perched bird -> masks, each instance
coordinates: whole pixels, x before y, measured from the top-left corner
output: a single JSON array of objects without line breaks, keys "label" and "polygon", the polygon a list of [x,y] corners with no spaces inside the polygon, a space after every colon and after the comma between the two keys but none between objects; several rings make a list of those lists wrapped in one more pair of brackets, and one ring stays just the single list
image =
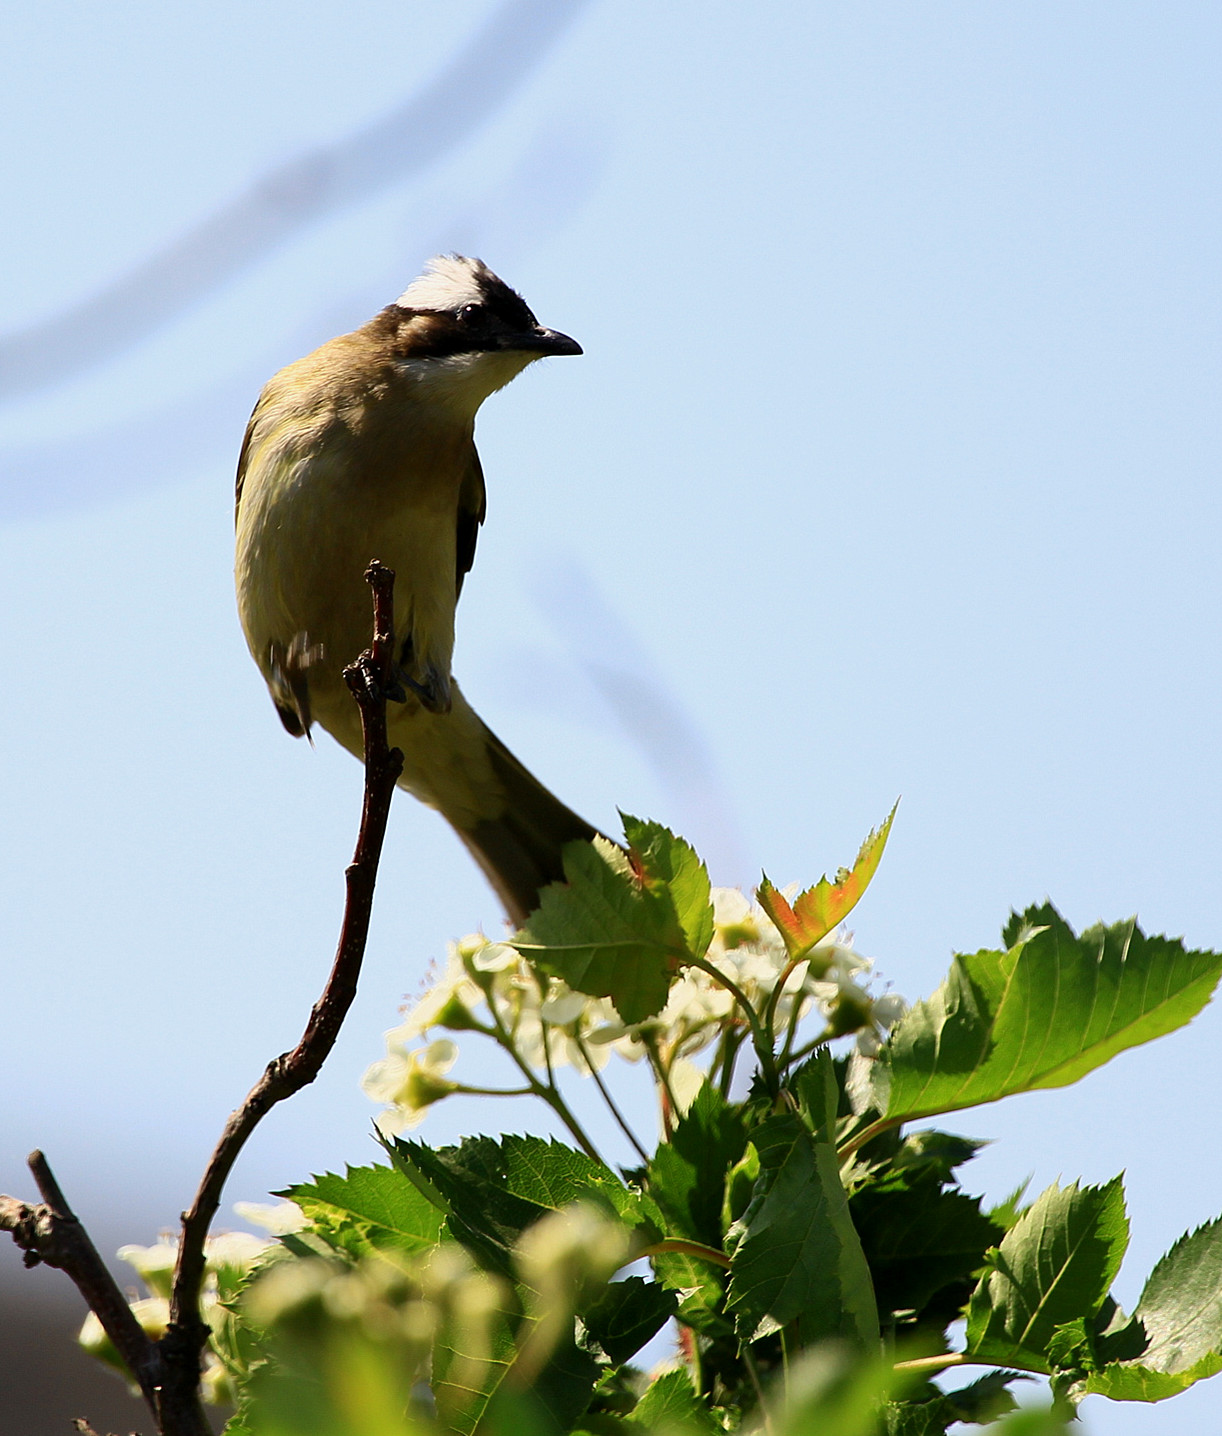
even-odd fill
[{"label": "perched bird", "polygon": [[541,356],[581,354],[575,340],[539,325],[525,302],[479,260],[455,255],[435,258],[399,298],[357,331],[338,337],[275,375],[261,392],[247,429],[237,472],[235,576],[242,628],[285,728],[295,736],[307,735],[315,721],[356,756],[364,752],[358,712],[341,672],[371,641],[371,603],[363,570],[376,558],[395,570],[396,674],[405,702],[389,704],[390,739],[406,756],[401,785],[443,814],[473,854],[516,923],[524,922],[545,884],[563,877],[559,851],[566,842],[594,837],[595,830],[550,793],[481,722],[451,677],[455,608],[485,514],[485,484],[474,440],[474,420],[481,403]]}]

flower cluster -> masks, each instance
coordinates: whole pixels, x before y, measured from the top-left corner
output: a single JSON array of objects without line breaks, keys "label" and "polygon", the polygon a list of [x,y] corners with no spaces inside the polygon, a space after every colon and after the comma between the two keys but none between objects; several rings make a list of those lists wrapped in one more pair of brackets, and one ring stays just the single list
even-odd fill
[{"label": "flower cluster", "polygon": [[859,1052],[871,1057],[907,1006],[896,994],[872,995],[863,983],[872,963],[852,948],[852,934],[842,929],[825,937],[798,964],[790,961],[780,935],[761,907],[736,889],[713,889],[714,936],[706,957],[709,968],[687,966],[672,984],[664,1010],[641,1024],[624,1024],[609,1001],[574,991],[557,979],[541,978],[513,946],[476,934],[450,945],[444,970],[408,1011],[403,1023],[386,1034],[386,1056],[368,1069],[361,1085],[370,1098],[385,1105],[377,1124],[390,1137],[418,1124],[434,1102],[455,1092],[485,1093],[449,1077],[459,1053],[451,1038],[424,1039],[436,1029],[477,1032],[501,1044],[527,1076],[544,1072],[549,1085],[555,1069],[569,1064],[584,1075],[601,1070],[613,1053],[633,1063],[648,1058],[673,1108],[684,1109],[706,1076],[692,1059],[719,1041],[722,1045],[713,1063],[729,1061],[750,1030],[743,999],[759,1017],[771,1008],[771,1022],[788,1055],[794,1053],[798,1024],[815,1013],[823,1020],[822,1040],[855,1033]]}]

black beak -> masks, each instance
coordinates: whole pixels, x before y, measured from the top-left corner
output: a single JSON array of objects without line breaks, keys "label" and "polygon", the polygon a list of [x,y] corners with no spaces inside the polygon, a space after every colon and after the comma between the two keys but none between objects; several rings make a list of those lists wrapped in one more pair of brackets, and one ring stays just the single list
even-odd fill
[{"label": "black beak", "polygon": [[524,351],[542,355],[579,355],[583,353],[582,347],[570,337],[556,331],[537,326],[523,333],[507,336],[502,342],[501,347],[510,350]]}]

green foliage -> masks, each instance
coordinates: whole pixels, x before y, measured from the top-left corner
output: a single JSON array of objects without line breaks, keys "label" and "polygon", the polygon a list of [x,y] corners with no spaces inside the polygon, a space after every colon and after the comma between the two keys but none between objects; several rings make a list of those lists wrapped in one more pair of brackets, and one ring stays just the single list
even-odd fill
[{"label": "green foliage", "polygon": [[1052,1369],[1056,1352],[1050,1345],[1059,1327],[1078,1318],[1091,1318],[1102,1308],[1127,1246],[1128,1229],[1119,1177],[1100,1188],[1049,1187],[989,1254],[990,1269],[970,1299],[967,1320],[967,1351],[987,1362],[1046,1372]]},{"label": "green foliage", "polygon": [[[348,1168],[344,1177],[329,1173],[278,1194],[297,1202],[313,1225],[316,1232],[359,1253],[365,1244],[375,1248],[394,1249],[409,1255],[430,1251],[439,1240],[443,1215],[420,1191],[398,1179],[393,1171],[384,1167]],[[352,1244],[343,1243],[343,1234],[351,1234]]]},{"label": "green foliage", "polygon": [[[1123,1049],[1174,1030],[1202,1008],[1222,972],[1222,957],[1121,924],[1076,934],[1047,903],[1010,918],[1001,950],[956,957],[943,986],[898,1021],[857,981],[861,963],[832,932],[877,871],[892,818],[866,840],[853,867],[789,900],[765,879],[758,908],[718,921],[706,871],[689,845],[657,825],[624,817],[626,846],[574,844],[565,855],[566,882],[553,885],[513,944],[541,973],[532,997],[546,1076],[500,1007],[484,1025],[468,1009],[501,975],[507,1005],[534,981],[500,945],[480,968],[481,938],[465,948],[437,1014],[466,1003],[460,1028],[498,1040],[578,1145],[528,1135],[476,1136],[449,1147],[385,1138],[392,1164],[323,1175],[289,1190],[307,1222],[225,1297],[212,1352],[243,1390],[229,1436],[643,1436],[763,1436],[941,1436],[967,1422],[1010,1436],[1063,1433],[1083,1395],[1159,1401],[1222,1369],[1222,1218],[1181,1239],[1155,1268],[1131,1317],[1110,1296],[1129,1238],[1121,1183],[1055,1185],[1028,1202],[1024,1186],[988,1208],[959,1182],[981,1142],[902,1124],[1077,1080]],[[586,1040],[634,1041],[656,1077],[664,1137],[630,1174],[602,1161],[553,1080],[551,1042],[568,1035],[579,1060]],[[676,1337],[669,1366],[649,1376],[635,1364],[668,1326]],[[1016,1409],[1013,1385],[1047,1377],[1053,1407]],[[753,1046],[760,1065],[744,1099],[734,1061]],[[695,1089],[689,1055],[716,1044],[706,1079]],[[610,1001],[621,1020],[606,1037],[608,1009],[583,1008],[577,995]],[[857,1031],[856,1050],[830,1055],[836,1035]],[[948,1379],[959,1365],[986,1370],[955,1388]],[[798,1035],[806,1012],[822,1015],[816,1035]],[[691,1010],[667,999],[688,988]],[[963,1350],[949,1341],[965,1319]]]},{"label": "green foliage", "polygon": [[803,1347],[830,1338],[844,1338],[865,1352],[878,1344],[878,1320],[869,1270],[848,1212],[847,1198],[839,1177],[834,1149],[828,1143],[816,1142],[796,1116],[767,1118],[751,1135],[760,1154],[761,1170],[748,1209],[727,1235],[733,1251],[727,1310],[734,1312],[738,1339],[748,1343],[793,1324]]},{"label": "green foliage", "polygon": [[623,816],[628,854],[605,842],[569,844],[563,855],[567,882],[545,888],[538,910],[512,942],[543,971],[564,980],[573,990],[610,999],[625,1022],[640,1022],[659,1013],[665,1004],[671,979],[685,962],[704,957],[714,930],[708,873],[689,845],[657,825]]},{"label": "green foliage", "polygon": [[883,823],[866,838],[851,869],[840,869],[833,883],[825,876],[813,887],[802,892],[792,903],[763,875],[757,897],[762,907],[777,928],[791,958],[805,957],[817,943],[843,921],[858,902],[875,874],[885,848],[898,803]]},{"label": "green foliage", "polygon": [[917,1004],[898,1029],[877,1063],[874,1104],[891,1122],[910,1121],[993,1101],[1019,1092],[1068,1085],[1123,1050],[1165,1034],[1188,1022],[1207,1002],[1222,973],[1222,954],[1186,951],[1180,941],[1144,935],[1133,920],[1110,927],[1096,926],[1078,937],[1049,903],[1012,917],[1004,932],[1007,949],[956,957],[949,976],[932,998]]}]

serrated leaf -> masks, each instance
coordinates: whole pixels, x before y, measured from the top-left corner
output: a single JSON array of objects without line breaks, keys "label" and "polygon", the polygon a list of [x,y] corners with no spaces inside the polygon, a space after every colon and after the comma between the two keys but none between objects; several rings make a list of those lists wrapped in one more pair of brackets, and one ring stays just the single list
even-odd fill
[{"label": "serrated leaf", "polygon": [[509,1334],[512,1321],[505,1326],[496,1339],[493,1358],[461,1349],[466,1332],[462,1322],[451,1322],[446,1339],[436,1343],[432,1385],[443,1430],[453,1436],[558,1436],[571,1430],[589,1405],[599,1374],[598,1363],[568,1337],[551,1354],[545,1366],[525,1380],[517,1366],[525,1334],[533,1324],[528,1317],[517,1323],[516,1340]]},{"label": "serrated leaf", "polygon": [[826,1048],[822,1048],[793,1072],[787,1084],[797,1100],[799,1109],[808,1128],[816,1139],[822,1141],[836,1141],[841,1088],[837,1078],[835,1063]]},{"label": "serrated leaf", "polygon": [[657,1240],[665,1226],[662,1214],[648,1197],[626,1188],[604,1164],[555,1140],[509,1134],[499,1142],[487,1137],[467,1138],[460,1146],[435,1149],[399,1138],[393,1144],[395,1163],[445,1211],[454,1237],[478,1253],[485,1262],[508,1274],[511,1270],[511,1254],[521,1233],[548,1212],[558,1211],[579,1200],[591,1201],[632,1228],[640,1228],[645,1240]]},{"label": "serrated leaf", "polygon": [[1017,1408],[1017,1402],[1008,1387],[1015,1382],[1033,1380],[1029,1376],[1016,1372],[999,1370],[990,1372],[965,1386],[947,1393],[945,1398],[953,1406],[959,1421],[982,1425]]},{"label": "serrated leaf", "polygon": [[690,844],[661,825],[621,814],[624,833],[630,849],[630,861],[647,885],[667,893],[689,954],[696,957],[704,957],[712,940],[714,929],[714,917],[709,876],[706,868]]},{"label": "serrated leaf", "polygon": [[659,1283],[676,1294],[679,1304],[675,1315],[682,1324],[708,1338],[725,1337],[733,1334],[734,1323],[723,1313],[726,1273],[723,1268],[682,1251],[663,1251],[650,1254],[650,1263]]},{"label": "serrated leaf", "polygon": [[709,1083],[703,1084],[687,1113],[678,1121],[670,1141],[660,1144],[648,1166],[649,1192],[663,1212],[671,1232],[721,1250],[723,1232],[721,1218],[727,1171],[742,1158],[747,1140],[744,1120],[737,1106],[731,1106]]},{"label": "serrated leaf", "polygon": [[384,1247],[392,1246],[406,1252],[422,1252],[431,1249],[441,1238],[442,1214],[402,1173],[391,1167],[369,1166],[357,1168],[348,1167],[345,1176],[332,1173],[314,1177],[311,1182],[294,1186],[279,1194],[296,1202],[308,1217],[348,1220],[364,1225],[374,1246]]},{"label": "serrated leaf", "polygon": [[985,951],[956,957],[946,981],[932,997],[916,1004],[897,1026],[875,1065],[876,1104],[890,1122],[908,1121],[993,1101],[1018,1092],[1069,1085],[1123,1050],[1162,1035],[1186,1023],[1204,1006],[1222,973],[1222,954],[1186,950],[1178,940],[1145,936],[1132,920],[1109,928],[1095,927],[1078,938],[1051,905],[1029,908],[1012,930],[1020,939],[1005,952]]},{"label": "serrated leaf", "polygon": [[898,802],[881,826],[871,832],[863,844],[851,870],[841,869],[834,881],[823,876],[818,883],[800,894],[791,905],[781,892],[764,876],[757,891],[758,901],[779,931],[790,958],[801,958],[845,918],[859,900],[875,874],[889,835]]},{"label": "serrated leaf", "polygon": [[633,872],[626,856],[611,843],[569,843],[562,852],[566,881],[549,885],[541,894],[539,906],[524,928],[509,941],[525,958],[578,992],[609,998],[625,1023],[637,1023],[657,1014],[664,1007],[671,982],[688,953],[685,935],[668,891],[645,882]]},{"label": "serrated leaf", "polygon": [[960,1419],[955,1408],[948,1399],[942,1397],[919,1402],[886,1403],[883,1408],[885,1436],[944,1436],[950,1425]]},{"label": "serrated leaf", "polygon": [[850,1217],[834,1150],[829,1143],[815,1142],[797,1117],[771,1118],[751,1134],[761,1156],[762,1168],[755,1195],[729,1240],[738,1239],[733,1251],[727,1311],[735,1314],[739,1338],[748,1342],[797,1321],[803,1346],[835,1336],[867,1349],[878,1340],[878,1323],[869,1270]]},{"label": "serrated leaf", "polygon": [[[1110,1362],[1087,1378],[1085,1390],[1120,1400],[1160,1401],[1222,1370],[1222,1219],[1218,1219],[1181,1238],[1153,1269],[1133,1317],[1145,1333],[1145,1346],[1136,1359]],[[1099,1342],[1100,1355],[1107,1355],[1107,1342]]]},{"label": "serrated leaf", "polygon": [[1051,1185],[1016,1223],[990,1255],[991,1268],[974,1292],[968,1307],[966,1353],[988,1363],[1047,1373],[1053,1367],[1047,1352],[1058,1327],[1101,1310],[1129,1240],[1121,1182],[1118,1177],[1100,1188]]},{"label": "serrated leaf", "polygon": [[990,1143],[936,1130],[923,1130],[907,1134],[889,1163],[893,1176],[903,1184],[909,1185],[930,1176],[942,1183],[948,1182],[955,1171]]},{"label": "serrated leaf", "polygon": [[678,1309],[677,1295],[655,1282],[648,1282],[637,1275],[622,1280],[610,1282],[594,1304],[582,1312],[582,1319],[589,1335],[612,1363],[619,1364],[627,1361],[659,1331]]},{"label": "serrated leaf", "polygon": [[669,1433],[682,1433],[686,1436],[719,1436],[723,1429],[712,1415],[706,1402],[698,1395],[686,1370],[673,1370],[662,1373],[651,1385],[627,1419],[627,1423],[634,1431],[643,1429],[653,1436],[665,1436]]},{"label": "serrated leaf", "polygon": [[945,1191],[931,1174],[910,1185],[866,1186],[852,1195],[848,1206],[873,1278],[879,1309],[883,1313],[923,1312],[934,1296],[951,1286],[955,1306],[961,1305],[972,1288],[968,1278],[982,1266],[985,1252],[1003,1238],[1004,1230],[981,1213],[978,1199],[956,1191]]}]

